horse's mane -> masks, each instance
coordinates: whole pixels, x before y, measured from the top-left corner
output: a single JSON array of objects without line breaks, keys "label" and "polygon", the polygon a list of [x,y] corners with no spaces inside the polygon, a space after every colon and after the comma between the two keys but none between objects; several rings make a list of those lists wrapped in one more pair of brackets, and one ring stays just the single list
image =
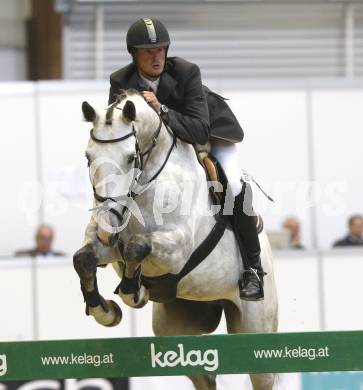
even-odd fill
[{"label": "horse's mane", "polygon": [[129,96],[136,95],[134,94],[142,96],[140,92],[138,90],[134,89],[120,89],[118,94],[115,95],[115,102],[112,104],[118,104],[121,102]]},{"label": "horse's mane", "polygon": [[104,122],[108,125],[112,125],[112,121],[113,113],[114,109],[124,100],[129,96],[135,95],[136,94],[141,96],[141,93],[135,89],[120,89],[118,94],[115,95],[115,100],[108,108],[106,114],[106,122]]}]

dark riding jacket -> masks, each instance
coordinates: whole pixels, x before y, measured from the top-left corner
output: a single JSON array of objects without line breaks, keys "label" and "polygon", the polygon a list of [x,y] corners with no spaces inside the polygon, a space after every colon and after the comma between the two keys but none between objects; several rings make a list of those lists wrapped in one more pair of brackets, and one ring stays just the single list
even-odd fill
[{"label": "dark riding jacket", "polygon": [[[161,75],[156,96],[160,103],[165,105],[169,108],[168,123],[170,127],[177,136],[188,143],[206,144],[210,137],[221,139],[231,142],[240,142],[243,138],[243,131],[232,111],[226,103],[224,98],[202,85],[200,71],[198,66],[178,57],[170,57],[166,59],[165,69]],[[111,74],[110,81],[109,105],[113,102],[121,89],[135,89],[141,91],[149,89],[146,83],[140,78],[135,64],[131,63]]]}]

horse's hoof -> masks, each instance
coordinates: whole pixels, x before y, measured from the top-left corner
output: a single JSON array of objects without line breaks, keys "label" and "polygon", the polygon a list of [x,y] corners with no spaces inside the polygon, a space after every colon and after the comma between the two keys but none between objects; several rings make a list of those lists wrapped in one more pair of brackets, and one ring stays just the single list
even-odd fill
[{"label": "horse's hoof", "polygon": [[142,285],[139,290],[138,292],[131,294],[124,294],[120,292],[119,294],[122,299],[124,303],[133,308],[141,308],[145,306],[148,303],[149,299],[149,290],[147,289]]},{"label": "horse's hoof", "polygon": [[112,300],[105,300],[104,303],[107,308],[107,311],[100,305],[96,307],[90,307],[88,310],[90,315],[91,315],[95,318],[96,322],[104,326],[111,327],[118,325],[121,321],[122,317],[122,312],[120,308],[117,303]]},{"label": "horse's hoof", "polygon": [[150,294],[148,289],[142,285],[138,293],[135,298],[136,304],[135,308],[141,308],[145,306],[148,303]]},{"label": "horse's hoof", "polygon": [[111,305],[114,311],[115,315],[113,322],[105,326],[111,327],[116,326],[121,322],[122,318],[122,311],[118,304],[112,300],[110,300],[109,299],[108,304]]}]

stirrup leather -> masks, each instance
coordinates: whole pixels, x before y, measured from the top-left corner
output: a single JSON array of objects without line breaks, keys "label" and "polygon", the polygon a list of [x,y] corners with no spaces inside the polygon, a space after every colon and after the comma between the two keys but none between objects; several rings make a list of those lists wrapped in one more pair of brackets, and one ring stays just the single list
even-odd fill
[{"label": "stirrup leather", "polygon": [[242,275],[242,279],[244,280],[248,277],[245,275],[251,274],[255,275],[259,283],[263,283],[263,279],[260,278],[263,277],[268,274],[267,273],[263,271],[259,273],[256,268],[249,267],[244,271]]}]

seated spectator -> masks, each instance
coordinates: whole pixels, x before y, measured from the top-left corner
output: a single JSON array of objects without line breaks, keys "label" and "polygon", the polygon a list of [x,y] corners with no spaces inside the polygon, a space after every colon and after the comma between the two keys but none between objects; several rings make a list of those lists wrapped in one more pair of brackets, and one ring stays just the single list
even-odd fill
[{"label": "seated spectator", "polygon": [[35,240],[36,245],[35,248],[26,250],[20,250],[15,253],[15,256],[29,256],[33,257],[38,256],[64,256],[65,254],[61,252],[55,251],[52,248],[52,244],[54,237],[54,232],[51,226],[45,224],[41,224],[38,228],[36,233]]},{"label": "seated spectator", "polygon": [[350,217],[348,221],[348,227],[349,231],[348,235],[341,239],[336,241],[333,245],[333,247],[354,246],[359,246],[363,245],[363,216],[359,214],[355,214]]},{"label": "seated spectator", "polygon": [[289,249],[305,249],[303,245],[301,244],[300,229],[300,224],[299,220],[295,217],[289,217],[284,220],[283,224],[283,228],[289,232]]}]

